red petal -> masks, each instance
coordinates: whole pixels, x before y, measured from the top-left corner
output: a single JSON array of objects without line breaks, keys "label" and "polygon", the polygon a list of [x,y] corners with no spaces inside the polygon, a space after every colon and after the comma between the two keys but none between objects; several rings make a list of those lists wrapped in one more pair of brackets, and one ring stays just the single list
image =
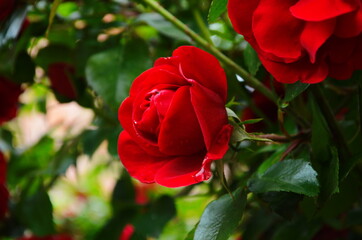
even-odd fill
[{"label": "red petal", "polygon": [[158,142],[160,151],[165,154],[170,155],[190,155],[205,151],[205,145],[199,123],[190,100],[190,87],[181,87],[175,94],[170,107],[161,125]]},{"label": "red petal", "polygon": [[158,170],[155,180],[158,184],[168,187],[180,187],[189,185],[197,183],[208,179],[211,175],[209,168],[203,178],[197,177],[195,175],[202,170],[202,163],[205,155],[203,153],[199,155],[195,155],[180,157],[178,157],[170,161]]},{"label": "red petal", "polygon": [[254,13],[252,25],[255,38],[261,50],[281,58],[284,58],[286,62],[294,61],[302,56],[302,47],[300,43],[300,36],[304,26],[304,22],[294,18],[290,13],[288,9],[296,0],[262,0],[260,3]]},{"label": "red petal", "polygon": [[248,39],[253,37],[252,24],[252,19],[254,12],[258,5],[260,1],[261,0],[229,0],[227,8],[228,8],[228,14],[232,24],[234,28],[238,33],[243,35],[248,42],[250,40]]},{"label": "red petal", "polygon": [[270,61],[264,58],[260,58],[260,59],[267,70],[274,76],[276,80],[282,83],[293,83],[299,81],[306,83],[317,83],[323,81],[327,77],[328,73],[328,66],[325,62],[321,61],[314,64],[310,63],[308,58],[304,56],[304,58],[294,63],[287,64]]},{"label": "red petal", "polygon": [[302,45],[308,52],[310,57],[310,62],[315,63],[317,51],[327,40],[332,34],[333,33],[336,21],[335,19],[331,19],[329,20],[318,22],[307,22],[301,36],[300,40]]},{"label": "red petal", "polygon": [[157,66],[162,63],[163,64],[171,64],[178,68],[181,74],[187,79],[191,79],[210,89],[222,97],[226,101],[227,88],[227,84],[226,77],[225,73],[217,59],[212,55],[198,48],[191,46],[182,46],[173,51],[173,57],[169,58],[163,58],[157,61],[155,65]]},{"label": "red petal", "polygon": [[339,16],[346,13],[354,11],[361,5],[360,0],[332,0],[334,1],[328,0],[299,0],[295,5],[290,8],[291,13],[297,18],[308,21],[321,21]]},{"label": "red petal", "polygon": [[195,112],[202,131],[202,133],[207,150],[210,151],[211,148],[221,129],[228,123],[227,116],[225,108],[225,103],[220,97],[210,90],[199,84],[195,83],[190,89],[191,97],[191,102],[194,107]]},{"label": "red petal", "polygon": [[188,85],[188,83],[180,74],[177,68],[173,66],[169,65],[159,65],[161,66],[156,66],[144,72],[133,81],[130,91],[130,96],[138,95],[141,92],[148,92],[152,90],[157,88],[157,86],[171,85],[178,86]]},{"label": "red petal", "polygon": [[159,151],[157,145],[151,141],[141,136],[136,130],[133,119],[133,100],[131,97],[127,97],[122,103],[119,109],[118,113],[118,117],[120,122],[122,126],[128,133],[133,139],[136,142],[143,147],[146,152],[153,155],[158,156],[162,155]]},{"label": "red petal", "polygon": [[118,153],[123,164],[131,176],[145,183],[150,183],[154,182],[155,175],[160,168],[171,159],[166,157],[154,156],[150,155],[135,142],[130,135],[126,131],[122,131],[119,137],[118,144]]}]

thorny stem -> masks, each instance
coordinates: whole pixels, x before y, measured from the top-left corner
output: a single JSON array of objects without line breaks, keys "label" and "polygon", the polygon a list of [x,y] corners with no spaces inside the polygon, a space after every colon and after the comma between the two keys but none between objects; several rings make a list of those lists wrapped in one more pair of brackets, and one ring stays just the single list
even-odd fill
[{"label": "thorny stem", "polygon": [[244,79],[246,83],[258,91],[277,104],[278,97],[269,89],[245,70],[232,60],[203,38],[174,16],[164,8],[160,4],[154,0],[143,0],[143,1],[175,26],[186,34],[197,43],[207,50],[215,56],[224,64],[231,68],[240,76]]}]

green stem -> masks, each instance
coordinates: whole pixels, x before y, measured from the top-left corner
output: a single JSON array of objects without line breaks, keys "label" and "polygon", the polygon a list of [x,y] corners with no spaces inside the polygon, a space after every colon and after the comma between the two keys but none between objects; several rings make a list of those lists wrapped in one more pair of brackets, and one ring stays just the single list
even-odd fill
[{"label": "green stem", "polygon": [[336,120],[333,112],[325,97],[322,89],[320,84],[316,84],[310,87],[315,98],[317,103],[318,103],[324,117],[327,123],[334,140],[337,143],[338,147],[341,151],[340,153],[343,160],[347,160],[351,155],[351,152],[349,148],[345,138]]},{"label": "green stem", "polygon": [[246,71],[246,70],[241,67],[236,63],[221,52],[215,47],[195,32],[165,9],[159,3],[154,0],[142,0],[144,2],[170,22],[186,34],[197,43],[215,56],[224,64],[232,69],[240,76],[244,79],[246,83],[255,89],[260,92],[274,102],[277,103],[278,98],[274,93]]},{"label": "green stem", "polygon": [[208,42],[209,44],[213,45],[213,43],[211,39],[211,36],[209,30],[201,16],[200,12],[197,8],[193,8],[192,12],[194,16],[196,22],[204,37]]}]

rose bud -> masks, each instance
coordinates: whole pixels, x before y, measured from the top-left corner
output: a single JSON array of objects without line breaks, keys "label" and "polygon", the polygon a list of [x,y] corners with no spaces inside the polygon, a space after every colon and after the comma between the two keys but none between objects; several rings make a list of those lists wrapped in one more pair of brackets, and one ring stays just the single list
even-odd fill
[{"label": "rose bud", "polygon": [[306,83],[319,83],[329,76],[338,79],[349,79],[352,75],[353,71],[362,69],[362,7],[361,0],[338,0],[332,1],[324,0],[228,0],[228,13],[231,21],[236,31],[244,36],[245,40],[249,42],[256,51],[265,68],[274,76],[277,81],[284,83],[292,83],[299,81]]},{"label": "rose bud", "polygon": [[74,85],[73,80],[75,73],[75,68],[71,65],[67,63],[61,62],[55,62],[57,63],[53,63],[48,66],[48,74],[51,85],[55,92],[61,95],[70,99],[75,99],[77,98],[77,94],[76,89]]},{"label": "rose bud", "polygon": [[136,78],[131,87],[129,97],[124,100],[119,109],[119,120],[124,129],[120,135],[118,143],[118,153],[123,164],[131,176],[145,183],[151,183],[155,182],[161,185],[169,187],[179,187],[194,184],[211,178],[210,164],[215,160],[221,159],[227,151],[232,128],[229,124],[225,107],[227,90],[226,76],[217,59],[209,53],[192,46],[182,46],[174,51],[172,57],[158,59],[152,68],[146,71]]},{"label": "rose bud", "polygon": [[0,103],[1,101],[0,110],[0,125],[7,121],[8,121],[14,118],[17,114],[18,105],[18,101],[19,97],[22,92],[21,86],[17,84],[12,82],[4,77],[0,76]]}]

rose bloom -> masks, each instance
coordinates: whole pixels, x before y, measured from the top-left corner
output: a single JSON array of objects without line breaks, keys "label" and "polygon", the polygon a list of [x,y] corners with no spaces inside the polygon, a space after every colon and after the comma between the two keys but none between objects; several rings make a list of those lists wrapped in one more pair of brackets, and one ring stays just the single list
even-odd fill
[{"label": "rose bloom", "polygon": [[73,66],[67,63],[61,62],[55,62],[57,63],[53,63],[48,66],[48,75],[51,85],[55,92],[70,99],[76,99],[77,97],[77,93],[75,87],[73,83],[72,78],[75,74],[75,70]]},{"label": "rose bloom", "polygon": [[227,88],[226,76],[217,59],[209,53],[192,46],[182,46],[174,51],[172,57],[158,59],[152,68],[146,71],[136,78],[131,87],[129,97],[124,100],[119,109],[119,119],[124,130],[120,135],[118,143],[118,150],[121,161],[131,175],[142,182],[147,183],[156,182],[161,185],[169,187],[179,187],[194,184],[209,179],[211,175],[210,166],[213,161],[222,158],[227,150],[232,128],[228,123],[225,107]]},{"label": "rose bloom", "polygon": [[0,0],[0,21],[2,21],[6,19],[11,13],[13,10],[15,4],[15,0]]},{"label": "rose bloom", "polygon": [[0,110],[0,125],[7,121],[8,121],[15,117],[17,113],[19,96],[22,92],[20,85],[12,82],[4,77],[0,76],[0,103],[1,101]]},{"label": "rose bloom", "polygon": [[346,79],[350,78],[354,70],[362,69],[362,0],[356,0],[251,0],[228,0],[228,13],[235,30],[244,36],[258,54],[261,61],[265,67],[280,83],[293,83],[299,81],[306,83],[317,83],[322,81],[328,76],[338,79]]}]

